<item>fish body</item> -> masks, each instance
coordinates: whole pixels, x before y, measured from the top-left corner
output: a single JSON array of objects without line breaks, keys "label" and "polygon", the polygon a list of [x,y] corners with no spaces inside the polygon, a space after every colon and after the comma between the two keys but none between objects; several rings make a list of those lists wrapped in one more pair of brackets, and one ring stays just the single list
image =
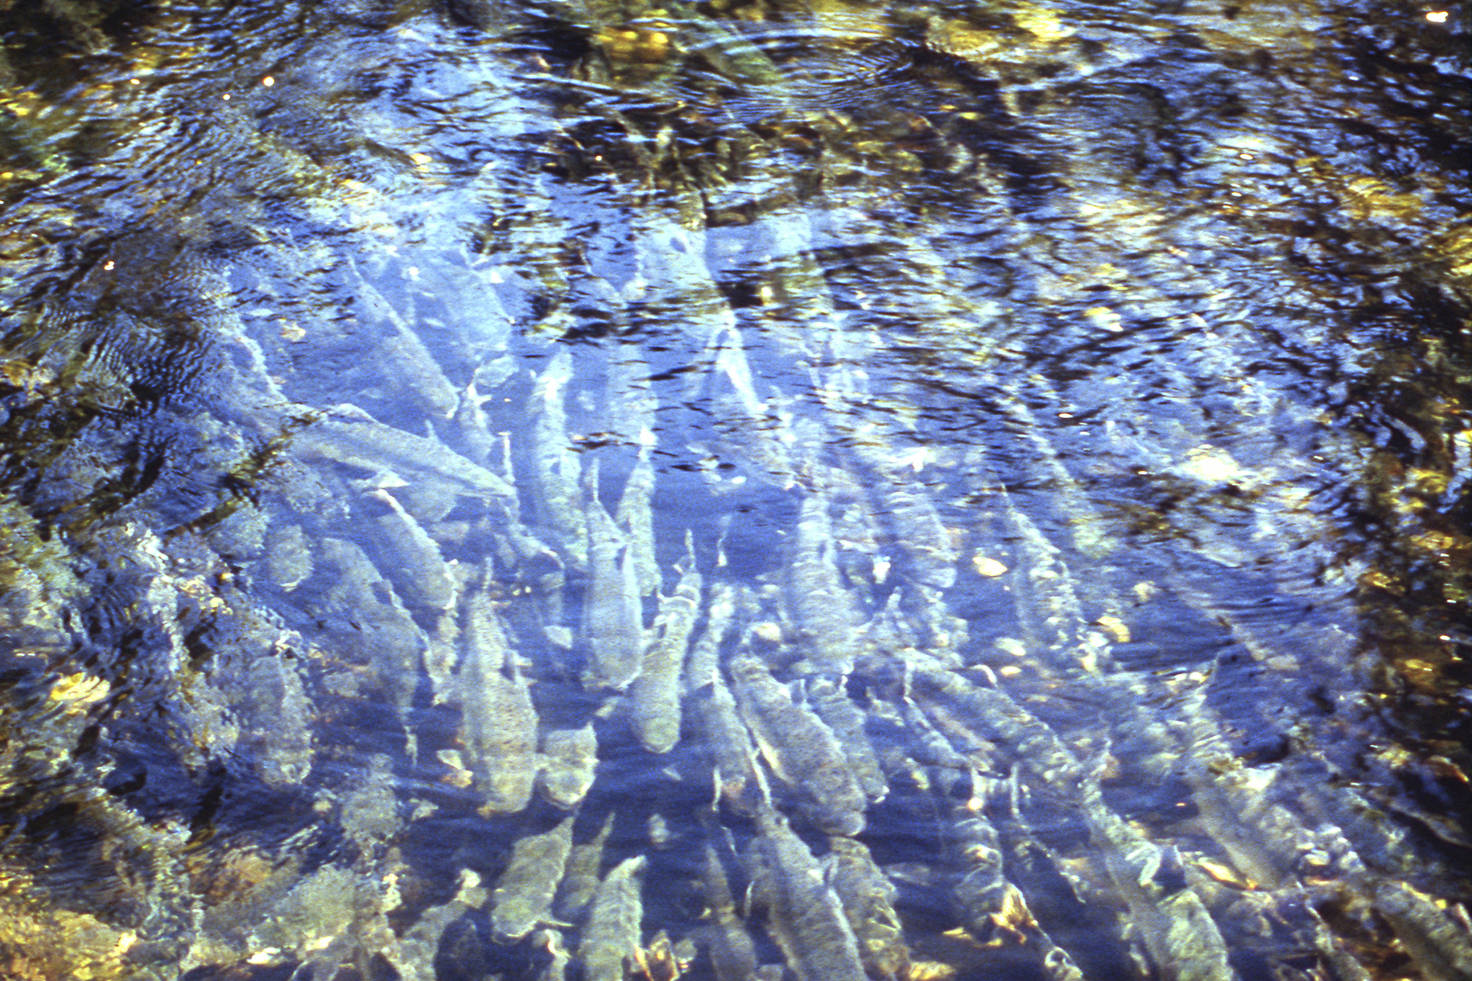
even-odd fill
[{"label": "fish body", "polygon": [[375,321],[386,334],[378,343],[375,352],[377,364],[392,366],[396,388],[429,415],[442,419],[451,418],[458,405],[458,393],[424,341],[374,285],[367,280],[350,260],[349,265],[354,273],[353,290],[368,319]]},{"label": "fish body", "polygon": [[733,658],[730,669],[741,715],[754,736],[758,748],[775,775],[797,794],[814,825],[829,834],[856,835],[863,829],[866,800],[853,775],[848,760],[830,729],[810,710],[794,702],[788,689],[777,681],[760,660],[749,654]]},{"label": "fish body", "polygon": [[514,670],[505,630],[494,610],[477,600],[462,635],[462,659],[459,688],[462,716],[462,737],[475,791],[481,800],[483,813],[515,813],[526,807],[532,797],[536,769],[536,735],[538,720],[527,679]]},{"label": "fish body", "polygon": [[597,762],[597,736],[590,721],[579,729],[550,729],[542,736],[542,769],[538,778],[538,785],[544,798],[550,803],[562,809],[571,809],[584,799],[593,783]]},{"label": "fish body", "polygon": [[748,729],[741,719],[736,702],[723,679],[717,673],[710,683],[696,692],[691,700],[694,723],[712,763],[716,800],[723,800],[738,812],[751,814],[761,791],[761,779],[755,768],[755,754]]},{"label": "fish body", "polygon": [[574,567],[581,567],[586,557],[586,529],[584,515],[579,506],[579,481],[582,469],[577,451],[570,439],[565,407],[565,390],[572,378],[572,359],[566,348],[559,347],[536,379],[527,403],[531,456],[530,481],[535,491],[534,508],[538,520],[558,548]]},{"label": "fish body", "polygon": [[810,661],[817,671],[841,675],[850,674],[859,653],[865,617],[857,601],[841,581],[836,558],[837,548],[824,494],[813,493],[804,496],[793,538],[794,546],[788,569],[789,589],[795,617]]},{"label": "fish body", "polygon": [[644,648],[642,606],[636,563],[626,539],[596,496],[596,468],[590,468],[586,505],[588,540],[588,582],[584,605],[584,631],[588,648],[588,664],[583,676],[584,687],[591,689],[625,690],[641,670]]},{"label": "fish body", "polygon": [[520,940],[548,918],[558,886],[562,879],[572,847],[574,816],[568,815],[549,831],[521,837],[513,844],[511,856],[490,897],[490,923],[498,941],[505,943]]},{"label": "fish body", "polygon": [[734,622],[736,610],[736,590],[726,581],[715,581],[709,585],[704,613],[704,624],[692,644],[686,661],[684,683],[687,691],[694,692],[718,677],[721,650]]},{"label": "fish body", "polygon": [[586,910],[600,883],[599,874],[607,842],[612,830],[615,815],[610,811],[591,840],[574,844],[565,863],[565,870],[556,892],[553,909],[561,920],[571,922],[579,920]]},{"label": "fish body", "polygon": [[616,523],[627,531],[628,547],[637,577],[640,596],[653,596],[660,587],[662,578],[655,552],[653,528],[653,499],[655,475],[648,448],[641,449],[638,459],[626,482],[614,515]]},{"label": "fish body", "polygon": [[788,826],[786,820],[768,806],[757,812],[759,835],[752,843],[749,858],[754,902],[766,910],[768,930],[783,952],[787,965],[799,981],[862,981],[866,976],[856,937],[844,913],[840,899],[826,882],[820,865],[807,846]]},{"label": "fish body", "polygon": [[294,443],[300,453],[309,457],[327,460],[374,473],[390,472],[407,478],[412,475],[427,476],[444,481],[462,495],[498,499],[503,502],[515,502],[514,489],[504,478],[462,456],[440,441],[421,436],[378,422],[356,406],[340,405],[298,430],[294,436]]},{"label": "fish body", "polygon": [[877,756],[864,727],[864,715],[848,696],[842,680],[827,676],[816,676],[806,680],[805,688],[808,702],[817,716],[834,734],[848,760],[855,778],[867,798],[872,802],[882,801],[888,794],[888,785]]},{"label": "fish body", "polygon": [[640,948],[643,908],[641,890],[647,859],[641,855],[626,859],[610,871],[594,893],[577,955],[582,963],[584,981],[626,981],[625,959],[633,957]]},{"label": "fish body", "polygon": [[869,976],[884,981],[896,981],[909,977],[909,952],[905,943],[900,919],[893,905],[896,889],[876,864],[867,846],[854,839],[836,836],[829,839],[830,852],[826,861],[826,879],[839,899],[846,917],[858,941],[860,958]]},{"label": "fish body", "polygon": [[680,695],[681,676],[700,601],[702,576],[692,567],[683,574],[672,595],[662,599],[655,624],[655,638],[643,657],[641,671],[629,688],[629,704],[633,729],[641,745],[652,753],[664,753],[672,749],[679,739],[682,717]]},{"label": "fish body", "polygon": [[354,637],[371,638],[371,644],[362,644],[360,648],[370,653],[372,666],[387,688],[401,714],[407,716],[412,700],[420,661],[428,643],[423,630],[417,625],[392,588],[383,578],[364,551],[356,543],[327,536],[319,542],[319,557],[327,568],[335,570],[336,575],[327,591],[327,606],[335,615],[344,618]]},{"label": "fish body", "polygon": [[387,504],[389,510],[376,521],[381,533],[375,543],[398,593],[411,605],[429,611],[441,613],[454,608],[458,595],[455,578],[441,553],[438,545],[388,490],[379,489],[371,495]]},{"label": "fish body", "polygon": [[758,961],[754,942],[736,907],[725,871],[718,854],[711,844],[706,844],[701,876],[710,923],[704,932],[707,939],[706,946],[717,981],[749,981],[757,969]]}]

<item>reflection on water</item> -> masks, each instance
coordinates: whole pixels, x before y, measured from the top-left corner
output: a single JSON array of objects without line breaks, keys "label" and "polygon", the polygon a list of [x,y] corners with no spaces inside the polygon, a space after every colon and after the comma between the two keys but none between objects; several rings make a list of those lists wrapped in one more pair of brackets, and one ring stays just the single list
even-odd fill
[{"label": "reflection on water", "polygon": [[0,6],[0,366],[0,826],[0,973],[17,978],[975,978],[1469,977],[1467,773],[1467,320],[1472,301],[1466,22],[1407,4],[948,5],[549,2],[337,3]]}]

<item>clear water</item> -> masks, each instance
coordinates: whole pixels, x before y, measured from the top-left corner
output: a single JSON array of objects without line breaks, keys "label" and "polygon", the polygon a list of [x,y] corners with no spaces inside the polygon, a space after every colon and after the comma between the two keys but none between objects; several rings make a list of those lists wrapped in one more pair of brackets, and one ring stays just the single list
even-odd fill
[{"label": "clear water", "polygon": [[19,978],[991,978],[1446,978],[1472,975],[1467,873],[1468,326],[1472,297],[1466,11],[1402,4],[664,4],[534,4],[335,3],[0,6],[0,530],[0,975]]}]

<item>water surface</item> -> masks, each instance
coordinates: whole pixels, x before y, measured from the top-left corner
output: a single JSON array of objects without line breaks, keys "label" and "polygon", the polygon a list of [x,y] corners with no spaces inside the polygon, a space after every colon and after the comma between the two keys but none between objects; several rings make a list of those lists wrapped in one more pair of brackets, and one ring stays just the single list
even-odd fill
[{"label": "water surface", "polygon": [[1130,4],[406,3],[0,7],[0,401],[1,973],[19,978],[1077,978],[1439,978],[1472,976],[1467,912],[1468,386],[1472,263],[1467,23],[1461,10],[1345,3]]}]

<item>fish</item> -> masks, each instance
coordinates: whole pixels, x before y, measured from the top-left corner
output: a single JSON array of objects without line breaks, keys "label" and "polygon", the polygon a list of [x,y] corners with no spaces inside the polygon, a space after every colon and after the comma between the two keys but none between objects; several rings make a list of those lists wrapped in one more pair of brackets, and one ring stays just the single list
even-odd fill
[{"label": "fish", "polygon": [[653,391],[652,371],[643,353],[637,344],[622,342],[611,347],[608,354],[607,369],[607,394],[612,430],[625,445],[649,449],[656,444],[656,413],[658,409],[658,400]]},{"label": "fish", "polygon": [[422,340],[395,313],[390,333],[378,343],[373,353],[379,364],[392,365],[395,373],[396,391],[404,392],[410,400],[432,417],[447,420],[453,417],[459,407],[459,393]]},{"label": "fish", "polygon": [[604,818],[597,831],[590,840],[573,844],[566,861],[563,875],[554,899],[553,910],[562,921],[575,922],[581,919],[598,887],[600,880],[599,874],[606,848],[617,814],[611,810]]},{"label": "fish", "polygon": [[478,375],[460,392],[458,405],[451,419],[450,434],[466,458],[480,465],[487,465],[497,453],[502,445],[502,441],[491,429],[491,423],[484,409],[484,405],[496,397],[482,395],[477,387],[479,380]]},{"label": "fish", "polygon": [[707,597],[704,613],[704,624],[691,646],[686,662],[684,677],[684,684],[686,692],[694,692],[718,678],[721,649],[732,628],[736,611],[737,590],[728,581],[718,580],[711,583],[706,592]]},{"label": "fish", "polygon": [[1169,849],[1148,841],[1106,805],[1096,777],[1090,777],[1082,786],[1081,811],[1089,827],[1092,842],[1103,854],[1104,864],[1116,889],[1129,907],[1136,931],[1155,962],[1165,967],[1170,977],[1179,981],[1229,981],[1237,976],[1230,963],[1225,941],[1201,899],[1179,871],[1179,858]]},{"label": "fish", "polygon": [[819,718],[834,734],[848,760],[855,779],[870,802],[878,803],[886,797],[889,789],[875,752],[864,727],[864,715],[849,697],[842,679],[820,674],[805,680],[804,687],[807,701]]},{"label": "fish", "polygon": [[327,590],[327,608],[346,621],[345,625],[351,636],[360,642],[353,647],[368,652],[377,675],[388,688],[401,717],[407,718],[412,705],[420,661],[429,644],[423,630],[416,624],[395,593],[360,547],[355,543],[326,535],[317,543],[322,564],[337,571]]},{"label": "fish", "polygon": [[567,966],[571,961],[571,955],[563,945],[561,932],[545,927],[531,936],[533,948],[546,953],[546,962],[534,976],[535,981],[565,981]]},{"label": "fish", "polygon": [[363,276],[350,258],[346,264],[353,274],[352,290],[358,302],[386,331],[373,353],[379,365],[392,366],[396,389],[430,415],[442,419],[450,419],[459,404],[458,392],[423,340],[374,285]]},{"label": "fish", "polygon": [[456,894],[448,901],[425,910],[414,924],[385,953],[402,978],[429,981],[434,978],[433,964],[448,928],[456,921],[480,907],[485,901],[485,890],[477,873],[469,869],[462,869],[458,876]]},{"label": "fish", "polygon": [[837,896],[858,943],[860,958],[869,977],[881,981],[900,981],[908,977],[910,957],[900,918],[893,905],[897,890],[876,864],[867,846],[855,839],[833,835],[829,840],[829,853],[824,862],[825,880]]},{"label": "fish", "polygon": [[507,814],[522,811],[531,800],[536,772],[535,736],[538,720],[527,679],[520,675],[511,661],[504,628],[494,611],[481,609],[463,631],[459,692],[462,719],[461,736],[482,814]]},{"label": "fish", "polygon": [[632,724],[636,737],[644,748],[653,753],[666,753],[678,742],[681,725],[681,682],[686,653],[699,609],[702,577],[694,567],[693,547],[687,542],[687,566],[671,595],[662,598],[654,627],[655,638],[644,654],[641,669],[629,688],[628,705]]},{"label": "fish", "polygon": [[721,800],[740,813],[752,814],[762,781],[754,765],[755,753],[747,726],[741,721],[736,702],[722,677],[717,672],[706,685],[696,691],[691,699],[693,723],[712,765],[714,788],[713,805]]},{"label": "fish", "polygon": [[658,590],[662,580],[655,551],[652,504],[655,480],[655,475],[648,447],[642,447],[638,459],[626,482],[614,514],[614,521],[624,529],[628,537],[628,548],[635,571],[641,597],[653,596]]},{"label": "fish", "polygon": [[987,812],[990,782],[971,772],[971,797],[954,803],[947,837],[957,865],[963,872],[951,890],[962,919],[963,928],[980,944],[991,946],[1017,946],[1034,955],[1040,968],[1055,981],[1083,981],[1084,976],[1070,954],[1058,945],[1038,923],[1021,888],[1004,875],[1003,841]]},{"label": "fish", "polygon": [[845,675],[850,673],[861,650],[865,617],[857,601],[841,581],[836,560],[836,545],[827,511],[827,497],[819,492],[803,495],[788,565],[789,595],[804,645],[803,650],[815,672]]},{"label": "fish", "polygon": [[542,795],[548,802],[562,809],[571,809],[584,799],[593,783],[597,761],[597,738],[591,721],[579,728],[556,728],[547,730],[542,736],[542,767],[536,781]]},{"label": "fish", "polygon": [[905,560],[901,571],[913,581],[936,590],[947,590],[955,584],[959,556],[948,531],[942,522],[932,494],[902,466],[896,463],[895,449],[875,440],[862,438],[851,441],[850,446],[855,456],[876,475],[874,494],[883,502],[884,514],[894,531],[894,540]]},{"label": "fish", "polygon": [[567,815],[553,828],[541,833],[521,836],[513,845],[510,859],[490,895],[490,923],[498,942],[507,943],[518,941],[547,920],[573,846],[574,815]]},{"label": "fish", "polygon": [[442,613],[454,608],[458,595],[455,578],[444,559],[437,544],[390,492],[380,488],[370,495],[388,505],[389,511],[376,520],[380,532],[373,544],[398,592],[407,602],[427,611]]},{"label": "fish", "polygon": [[802,839],[791,830],[786,819],[767,803],[756,814],[758,834],[747,850],[753,907],[765,909],[768,932],[783,952],[787,965],[799,981],[862,981],[866,976],[855,935],[844,913],[840,899],[826,881],[821,866]]},{"label": "fish", "polygon": [[948,826],[946,836],[953,863],[959,875],[952,887],[952,898],[961,915],[963,928],[982,944],[992,943],[998,930],[1009,925],[1008,911],[1023,902],[1015,886],[1006,880],[1003,873],[1003,856],[998,835],[991,823],[980,811],[963,805],[954,809],[953,822]]},{"label": "fish", "polygon": [[580,505],[579,482],[582,471],[579,454],[570,438],[565,408],[565,390],[572,378],[573,368],[571,355],[566,347],[559,345],[534,381],[526,406],[528,420],[530,467],[529,482],[534,494],[532,503],[537,519],[559,551],[574,568],[583,568],[587,558],[587,530],[584,510]]},{"label": "fish", "polygon": [[995,744],[1011,746],[1024,767],[1063,799],[1073,800],[1117,892],[1129,907],[1135,928],[1155,963],[1169,966],[1170,976],[1182,981],[1222,981],[1234,977],[1225,942],[1202,901],[1182,876],[1170,874],[1169,851],[1143,837],[1104,802],[1099,772],[1085,767],[1046,723],[1036,717],[998,688],[972,684],[953,672],[928,666],[913,671],[916,694],[950,701],[962,716],[975,721],[983,736]]},{"label": "fish", "polygon": [[634,957],[640,949],[643,906],[641,891],[647,859],[644,855],[636,855],[622,861],[612,869],[599,885],[590,902],[588,915],[576,953],[582,965],[584,981],[626,981],[625,959]]},{"label": "fish", "polygon": [[462,495],[479,499],[486,498],[503,506],[515,505],[516,496],[512,485],[500,476],[460,455],[439,440],[416,435],[379,422],[358,407],[344,403],[324,411],[294,433],[293,442],[299,453],[308,458],[322,459],[377,474],[388,472],[402,477],[427,475],[444,481]]},{"label": "fish", "polygon": [[256,759],[261,778],[269,786],[294,786],[306,779],[313,765],[314,733],[311,701],[301,673],[302,663],[296,658],[269,656],[254,659],[245,666],[248,678],[245,699],[249,704],[240,706],[245,717],[269,720],[250,741],[255,744],[250,755]]},{"label": "fish", "polygon": [[773,773],[797,795],[805,813],[819,830],[832,834],[855,835],[863,829],[866,799],[834,734],[812,711],[794,702],[788,689],[774,679],[765,665],[757,657],[745,653],[732,659],[729,668],[741,715],[754,737],[758,749]]},{"label": "fish", "polygon": [[260,563],[266,575],[284,590],[290,593],[311,576],[314,565],[313,551],[300,524],[273,522],[265,543],[265,553]]},{"label": "fish", "polygon": [[717,981],[749,981],[758,965],[755,943],[735,904],[721,859],[713,846],[707,842],[704,849],[701,877],[710,924],[701,932]]},{"label": "fish", "polygon": [[596,487],[598,469],[595,461],[588,469],[585,485],[588,540],[588,584],[584,600],[583,627],[588,649],[588,664],[583,676],[584,688],[624,691],[641,671],[644,647],[643,615],[636,565],[627,541],[598,499]]}]

